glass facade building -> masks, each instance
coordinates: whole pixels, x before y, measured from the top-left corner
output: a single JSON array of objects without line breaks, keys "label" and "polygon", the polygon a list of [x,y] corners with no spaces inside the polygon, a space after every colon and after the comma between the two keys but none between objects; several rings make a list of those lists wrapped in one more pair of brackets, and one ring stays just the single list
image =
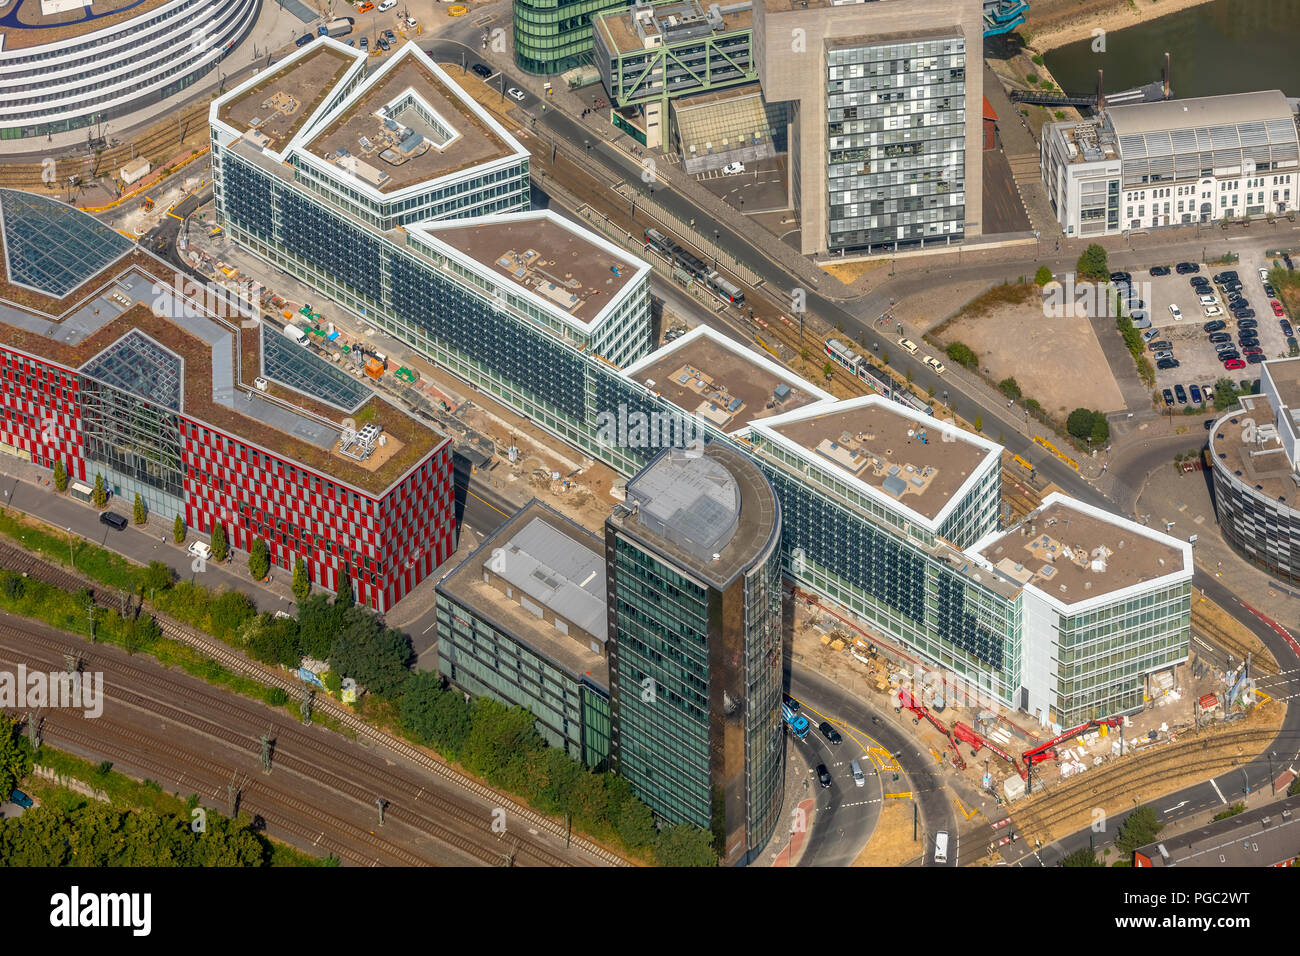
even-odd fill
[{"label": "glass facade building", "polygon": [[513,0],[513,36],[516,64],[526,72],[543,75],[553,75],[592,62],[593,39],[592,19],[595,15],[628,6],[627,0]]},{"label": "glass facade building", "polygon": [[865,249],[883,244],[910,243],[926,239],[959,239],[964,235],[965,205],[966,45],[961,33],[952,36],[897,43],[874,43],[858,40],[831,41],[827,48],[828,248],[833,251]]},{"label": "glass facade building", "polygon": [[690,823],[712,831],[723,862],[738,865],[751,862],[768,842],[778,825],[784,786],[784,730],[780,712],[783,677],[781,645],[780,504],[755,465],[733,449],[714,443],[695,456],[666,449],[628,484],[628,506],[619,508],[606,522],[612,717],[611,765],[664,823]]}]

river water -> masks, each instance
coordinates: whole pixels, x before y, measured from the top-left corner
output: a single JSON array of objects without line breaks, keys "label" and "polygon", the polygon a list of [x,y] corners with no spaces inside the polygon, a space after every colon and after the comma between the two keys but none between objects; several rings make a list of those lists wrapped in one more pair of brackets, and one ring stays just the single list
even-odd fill
[{"label": "river water", "polygon": [[1105,52],[1092,49],[1097,40],[1083,40],[1046,53],[1046,63],[1061,89],[1072,94],[1095,93],[1098,69],[1104,70],[1105,91],[1118,92],[1161,79],[1164,52],[1171,53],[1173,97],[1179,98],[1276,89],[1291,97],[1300,97],[1300,0],[1216,0],[1104,36]]}]

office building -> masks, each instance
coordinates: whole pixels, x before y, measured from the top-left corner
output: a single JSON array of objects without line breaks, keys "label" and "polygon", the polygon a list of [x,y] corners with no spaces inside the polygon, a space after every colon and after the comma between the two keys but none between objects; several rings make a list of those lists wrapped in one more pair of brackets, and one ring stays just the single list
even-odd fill
[{"label": "office building", "polygon": [[805,254],[870,252],[954,241],[979,235],[982,204],[982,73],[983,9],[980,0],[840,3],[829,0],[754,0],[754,52],[766,100],[787,103],[791,199],[801,221],[801,251]]},{"label": "office building", "polygon": [[450,441],[254,314],[215,315],[204,300],[191,297],[175,271],[88,215],[52,200],[11,190],[0,190],[5,277],[0,306],[0,452],[50,469],[60,459],[74,482],[93,484],[98,473],[112,493],[130,503],[138,493],[150,512],[168,520],[180,514],[190,530],[207,535],[220,523],[234,548],[248,550],[256,538],[267,543],[273,566],[288,572],[301,557],[314,584],[335,591],[346,572],[359,602],[386,611],[453,552],[454,526]]},{"label": "office building", "polygon": [[85,0],[44,0],[6,7],[0,30],[0,140],[43,136],[102,123],[175,95],[208,74],[246,37],[262,8],[258,0],[96,0],[93,5]]},{"label": "office building", "polygon": [[1215,489],[1214,501],[1218,522],[1225,539],[1246,559],[1291,584],[1300,583],[1300,359],[1266,361],[1260,365],[1260,393],[1241,397],[1238,405],[1214,423],[1208,446]]},{"label": "office building", "polygon": [[631,125],[642,134],[637,137],[650,148],[658,148],[665,140],[669,103],[676,98],[757,82],[757,73],[752,60],[752,2],[704,5],[703,0],[660,0],[656,2],[640,2],[593,17],[594,60],[606,88],[617,126],[633,116]]},{"label": "office building", "polygon": [[593,44],[592,24],[593,18],[607,11],[619,9],[627,5],[628,0],[513,0],[513,38],[516,64],[526,72],[543,75],[555,75],[576,67],[591,63]]},{"label": "office building", "polygon": [[611,765],[660,819],[670,824],[689,823],[711,831],[724,864],[747,864],[761,852],[781,821],[785,773],[781,696],[783,684],[780,552],[781,508],[769,485],[750,461],[730,447],[709,443],[698,453],[667,448],[627,484],[627,500],[605,522],[611,710],[613,721]]},{"label": "office building", "polygon": [[1285,213],[1296,209],[1300,177],[1300,151],[1296,111],[1281,91],[1274,90],[1103,108],[1096,119],[1048,124],[1039,144],[1043,185],[1065,235],[1091,238],[1134,230]]},{"label": "office building", "polygon": [[608,684],[606,582],[603,545],[600,539],[534,499],[490,536],[437,586],[438,670],[453,684],[477,695],[485,695],[508,705],[525,707],[537,717],[537,729],[551,746],[561,747],[593,769],[605,768],[609,755],[610,721]]}]

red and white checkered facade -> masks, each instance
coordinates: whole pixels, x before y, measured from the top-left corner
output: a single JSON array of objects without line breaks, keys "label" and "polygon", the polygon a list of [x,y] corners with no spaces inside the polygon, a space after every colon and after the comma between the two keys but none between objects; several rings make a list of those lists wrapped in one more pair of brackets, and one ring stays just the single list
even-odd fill
[{"label": "red and white checkered facade", "polygon": [[72,480],[86,481],[80,430],[79,378],[63,367],[30,356],[0,344],[0,442],[29,455],[34,463],[52,468],[55,460],[62,458]]}]

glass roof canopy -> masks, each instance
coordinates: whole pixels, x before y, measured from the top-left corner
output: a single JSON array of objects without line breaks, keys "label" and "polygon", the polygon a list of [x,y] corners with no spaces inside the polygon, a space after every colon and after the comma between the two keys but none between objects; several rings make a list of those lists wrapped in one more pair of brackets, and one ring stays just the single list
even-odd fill
[{"label": "glass roof canopy", "polygon": [[138,330],[131,330],[80,368],[79,372],[144,399],[149,402],[176,411],[181,411],[183,360]]},{"label": "glass roof canopy", "polygon": [[0,189],[0,211],[5,239],[5,263],[8,280],[58,298],[63,298],[134,247],[132,241],[86,214],[52,199],[15,190]]},{"label": "glass roof canopy", "polygon": [[320,358],[272,326],[262,322],[262,363],[264,376],[285,386],[320,400],[347,412],[354,411],[373,394],[370,388],[336,366]]}]

